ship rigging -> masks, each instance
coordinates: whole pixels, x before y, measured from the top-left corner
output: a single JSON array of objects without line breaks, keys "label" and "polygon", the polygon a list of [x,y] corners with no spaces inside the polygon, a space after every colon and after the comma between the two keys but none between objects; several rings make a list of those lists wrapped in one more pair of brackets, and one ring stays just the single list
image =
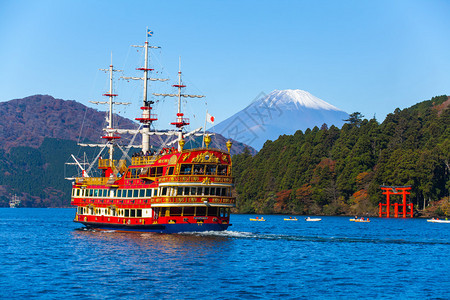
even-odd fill
[{"label": "ship rigging", "polygon": [[[101,137],[105,140],[105,144],[79,144],[83,146],[100,147],[99,153],[87,169],[73,156],[75,163],[82,171],[81,176],[68,178],[73,180],[71,204],[77,207],[76,215],[74,221],[82,224],[89,228],[97,229],[170,233],[190,231],[226,230],[229,225],[230,211],[235,205],[235,199],[232,195],[234,184],[230,151],[232,144],[229,140],[226,144],[227,150],[209,148],[211,139],[208,135],[204,136],[204,147],[185,150],[185,139],[192,136],[200,136],[201,127],[188,133],[184,133],[184,127],[191,124],[182,111],[181,98],[203,98],[203,95],[193,95],[182,93],[185,86],[182,81],[181,61],[178,72],[178,82],[172,86],[177,88],[177,94],[153,93],[153,96],[172,97],[177,98],[176,120],[170,124],[175,126],[175,130],[157,131],[152,129],[153,122],[157,120],[157,115],[152,112],[154,101],[148,99],[148,81],[167,81],[167,79],[150,78],[148,73],[154,70],[149,66],[148,55],[149,49],[160,49],[149,45],[148,34],[144,46],[132,46],[144,48],[144,66],[137,69],[143,72],[143,77],[121,77],[128,80],[143,80],[144,86],[141,117],[135,119],[142,125],[137,129],[123,129],[115,128],[113,120],[114,105],[127,105],[131,103],[115,101],[113,85],[113,74],[120,70],[115,70],[112,63],[108,69],[102,70],[109,72],[110,83],[108,92],[103,95],[108,97],[108,101],[95,101],[91,103],[108,105],[105,134]],[[167,138],[156,152],[151,146],[150,136],[155,136],[161,139],[165,134]],[[120,134],[132,134],[131,144],[127,146],[119,145]],[[96,177],[89,175],[96,162],[101,175]],[[139,147],[132,145],[137,135],[141,133],[142,143]],[[114,159],[114,148],[120,149],[123,155],[118,161]],[[131,147],[137,147],[141,150],[130,157],[128,153]],[[108,158],[102,158],[101,153],[108,148]]]}]

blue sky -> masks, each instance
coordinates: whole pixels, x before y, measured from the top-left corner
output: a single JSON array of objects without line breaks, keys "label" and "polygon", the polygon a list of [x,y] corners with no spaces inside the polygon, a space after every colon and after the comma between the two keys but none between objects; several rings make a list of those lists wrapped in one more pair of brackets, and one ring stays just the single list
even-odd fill
[{"label": "blue sky", "polygon": [[[107,76],[97,69],[109,67],[112,51],[114,67],[125,70],[123,76],[138,76],[134,68],[141,66],[142,53],[129,45],[144,43],[146,26],[155,32],[150,42],[163,48],[153,52],[151,59],[159,73],[154,75],[175,80],[178,69],[178,60],[181,55],[184,79],[188,86],[187,93],[207,95],[206,100],[192,100],[186,107],[194,127],[203,126],[206,107],[218,122],[246,107],[260,92],[269,93],[276,89],[302,89],[349,113],[359,111],[368,118],[375,116],[381,121],[396,108],[405,108],[434,96],[450,93],[450,32],[450,1],[320,1],[291,1],[281,0],[263,1],[173,1],[57,0],[1,0],[0,5],[0,102],[37,94],[47,94],[66,100],[75,100],[90,106],[88,100],[100,100],[107,89]],[[131,101],[134,107],[119,110],[128,117],[137,117],[142,97],[140,83],[121,80],[116,83],[119,101]],[[175,100],[166,99],[156,105],[160,119],[159,127],[166,127],[176,108]],[[173,92],[172,83],[154,83],[150,89],[157,92]]]}]

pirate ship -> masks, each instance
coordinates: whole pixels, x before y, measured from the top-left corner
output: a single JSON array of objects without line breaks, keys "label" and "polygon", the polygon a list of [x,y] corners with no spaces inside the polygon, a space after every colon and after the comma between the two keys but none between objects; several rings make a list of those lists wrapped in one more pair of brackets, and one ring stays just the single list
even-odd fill
[{"label": "pirate ship", "polygon": [[[178,107],[175,121],[171,123],[176,129],[160,132],[152,129],[152,123],[157,120],[157,115],[152,113],[152,101],[147,98],[149,81],[164,81],[165,79],[149,78],[149,73],[154,70],[149,67],[148,49],[159,48],[148,44],[148,32],[145,44],[136,47],[144,48],[144,67],[137,69],[143,72],[143,77],[122,77],[126,79],[143,80],[144,91],[141,117],[135,119],[141,123],[140,129],[130,130],[114,128],[113,119],[114,106],[128,103],[116,102],[113,87],[113,75],[115,70],[111,62],[109,69],[103,70],[109,72],[109,91],[103,96],[108,97],[108,101],[92,102],[98,104],[107,104],[109,108],[107,115],[102,144],[80,144],[84,146],[100,147],[101,151],[88,167],[72,155],[75,164],[80,168],[81,176],[69,178],[73,180],[71,202],[77,209],[74,221],[93,229],[106,230],[170,233],[200,231],[225,231],[230,225],[230,209],[235,206],[235,198],[231,195],[234,184],[230,151],[232,144],[229,140],[225,150],[210,148],[211,136],[203,135],[204,146],[192,149],[185,149],[185,139],[189,136],[198,135],[201,128],[188,133],[183,129],[191,123],[182,113],[181,98],[199,98],[204,97],[199,95],[189,95],[182,92],[185,87],[182,82],[181,68],[178,73],[178,83],[173,85],[178,92],[174,94],[153,94],[154,96],[177,97]],[[138,146],[141,150],[129,157],[128,152],[133,146],[121,146],[118,142],[122,133],[134,134],[132,142],[138,133],[142,136],[142,144]],[[172,135],[172,140],[156,150],[150,144],[150,138],[161,134]],[[121,159],[114,159],[114,153],[119,148],[123,153]],[[100,175],[95,177],[90,175],[93,167],[97,167]],[[102,158],[101,154],[104,150],[108,151],[108,158]]]}]

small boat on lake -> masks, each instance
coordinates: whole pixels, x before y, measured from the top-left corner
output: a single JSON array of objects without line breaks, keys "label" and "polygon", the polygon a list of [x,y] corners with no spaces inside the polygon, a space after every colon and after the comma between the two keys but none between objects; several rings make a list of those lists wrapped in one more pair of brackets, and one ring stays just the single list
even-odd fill
[{"label": "small boat on lake", "polygon": [[309,217],[305,218],[305,221],[314,222],[320,221],[323,219],[319,218],[312,218]]},{"label": "small boat on lake", "polygon": [[19,207],[19,206],[21,202],[21,200],[16,196],[18,195],[13,195],[9,202],[10,209],[11,208],[15,208]]},{"label": "small boat on lake", "polygon": [[290,217],[288,218],[284,218],[284,221],[299,221],[297,220],[299,219]]},{"label": "small boat on lake", "polygon": [[443,220],[432,218],[433,219],[428,219],[427,222],[438,223],[450,223],[450,220],[447,219]]},{"label": "small boat on lake", "polygon": [[[370,222],[370,219],[369,218],[365,219],[363,218],[359,218],[361,219],[355,219],[354,222]],[[352,221],[352,219],[349,220]]]},{"label": "small boat on lake", "polygon": [[258,217],[254,218],[250,218],[250,221],[265,221],[267,220],[262,217],[260,218]]}]

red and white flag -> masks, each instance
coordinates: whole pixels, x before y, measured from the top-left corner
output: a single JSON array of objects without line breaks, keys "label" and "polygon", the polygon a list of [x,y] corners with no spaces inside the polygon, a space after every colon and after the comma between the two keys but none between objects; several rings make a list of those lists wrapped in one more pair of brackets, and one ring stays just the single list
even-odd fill
[{"label": "red and white flag", "polygon": [[207,112],[206,117],[207,122],[212,123],[210,124],[214,124],[214,117],[208,113]]}]

